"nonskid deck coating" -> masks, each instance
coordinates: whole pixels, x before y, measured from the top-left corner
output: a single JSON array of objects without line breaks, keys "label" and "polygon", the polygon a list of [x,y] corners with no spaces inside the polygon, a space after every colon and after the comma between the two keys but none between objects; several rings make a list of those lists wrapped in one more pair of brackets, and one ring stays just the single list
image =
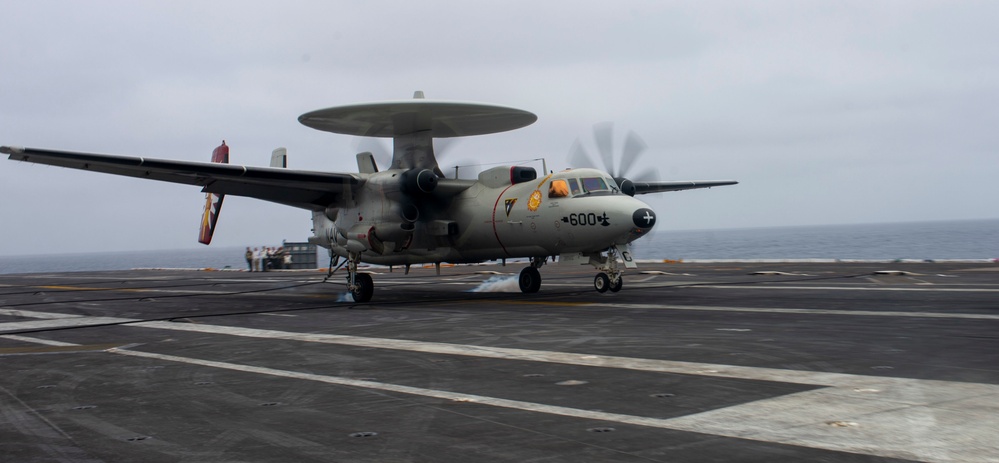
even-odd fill
[{"label": "nonskid deck coating", "polygon": [[[541,293],[469,292],[485,286],[504,292],[519,266],[458,266],[441,271],[417,269],[408,276],[378,268],[374,302],[362,305],[345,302],[339,276],[325,284],[318,272],[200,272],[179,270],[0,275],[0,406],[0,453],[20,461],[765,461],[779,460],[856,461],[898,459],[929,461],[987,461],[999,459],[994,429],[999,428],[999,342],[998,265],[982,263],[687,263],[647,265],[627,275],[622,293],[601,295],[592,290],[591,269],[544,266]],[[902,269],[905,273],[875,274],[886,269]]]}]

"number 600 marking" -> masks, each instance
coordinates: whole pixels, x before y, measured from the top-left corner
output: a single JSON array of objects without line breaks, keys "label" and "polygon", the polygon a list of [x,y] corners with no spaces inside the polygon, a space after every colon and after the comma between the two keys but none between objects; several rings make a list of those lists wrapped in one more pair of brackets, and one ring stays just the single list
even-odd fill
[{"label": "number 600 marking", "polygon": [[594,226],[599,223],[597,215],[594,213],[580,213],[576,214],[571,214],[568,216],[569,220],[569,224],[574,226],[581,225],[587,225]]}]

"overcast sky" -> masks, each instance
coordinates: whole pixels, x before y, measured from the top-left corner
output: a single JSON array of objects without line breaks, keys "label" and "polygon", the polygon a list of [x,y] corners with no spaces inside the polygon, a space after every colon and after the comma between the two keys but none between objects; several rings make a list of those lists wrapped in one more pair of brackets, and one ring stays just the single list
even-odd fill
[{"label": "overcast sky", "polygon": [[[449,147],[441,167],[460,162],[546,158],[549,169],[563,169],[575,139],[594,151],[593,125],[613,120],[619,149],[626,130],[638,132],[650,147],[632,173],[656,166],[663,180],[736,179],[738,186],[643,196],[660,214],[657,228],[699,229],[991,218],[999,215],[999,2],[842,1],[828,2],[663,2],[655,1],[545,2],[325,1],[65,2],[0,0],[0,144],[186,160],[209,160],[212,149],[225,138],[235,164],[267,165],[272,148],[287,146],[292,169],[356,171],[357,138],[315,131],[296,122],[300,114],[326,106],[409,98],[420,89],[428,98],[492,103],[530,110],[540,117],[534,125],[512,132],[463,139]],[[0,160],[0,255],[123,250],[195,248],[203,198],[198,188],[10,161]],[[311,234],[309,212],[231,195],[226,199],[213,246],[256,246],[303,240]]]}]

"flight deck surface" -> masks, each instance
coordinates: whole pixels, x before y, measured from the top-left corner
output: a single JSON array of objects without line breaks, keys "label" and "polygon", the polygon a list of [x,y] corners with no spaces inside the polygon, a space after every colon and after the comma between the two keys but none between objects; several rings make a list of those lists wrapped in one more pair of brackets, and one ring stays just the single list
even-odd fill
[{"label": "flight deck surface", "polygon": [[227,461],[405,462],[894,461],[999,461],[999,265],[992,263],[646,263],[626,274],[622,292],[595,293],[591,267],[544,266],[541,292],[526,296],[515,289],[520,265],[459,266],[435,270],[373,268],[376,294],[369,304],[349,303],[341,275],[323,284],[324,273],[155,270],[0,275],[0,461],[146,462]]}]

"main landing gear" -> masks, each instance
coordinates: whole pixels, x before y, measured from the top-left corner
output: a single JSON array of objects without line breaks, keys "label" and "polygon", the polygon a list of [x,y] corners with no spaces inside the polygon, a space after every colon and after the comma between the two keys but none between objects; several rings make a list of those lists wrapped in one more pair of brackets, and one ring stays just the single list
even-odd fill
[{"label": "main landing gear", "polygon": [[533,257],[530,261],[530,266],[523,269],[520,274],[519,279],[519,286],[522,292],[527,294],[538,292],[541,286],[541,277],[539,268],[545,264],[547,257]]},{"label": "main landing gear", "polygon": [[370,301],[372,297],[374,288],[372,277],[367,273],[359,273],[357,268],[360,261],[360,253],[349,252],[347,260],[348,267],[347,282],[347,289],[351,294],[355,302],[362,303]]}]

